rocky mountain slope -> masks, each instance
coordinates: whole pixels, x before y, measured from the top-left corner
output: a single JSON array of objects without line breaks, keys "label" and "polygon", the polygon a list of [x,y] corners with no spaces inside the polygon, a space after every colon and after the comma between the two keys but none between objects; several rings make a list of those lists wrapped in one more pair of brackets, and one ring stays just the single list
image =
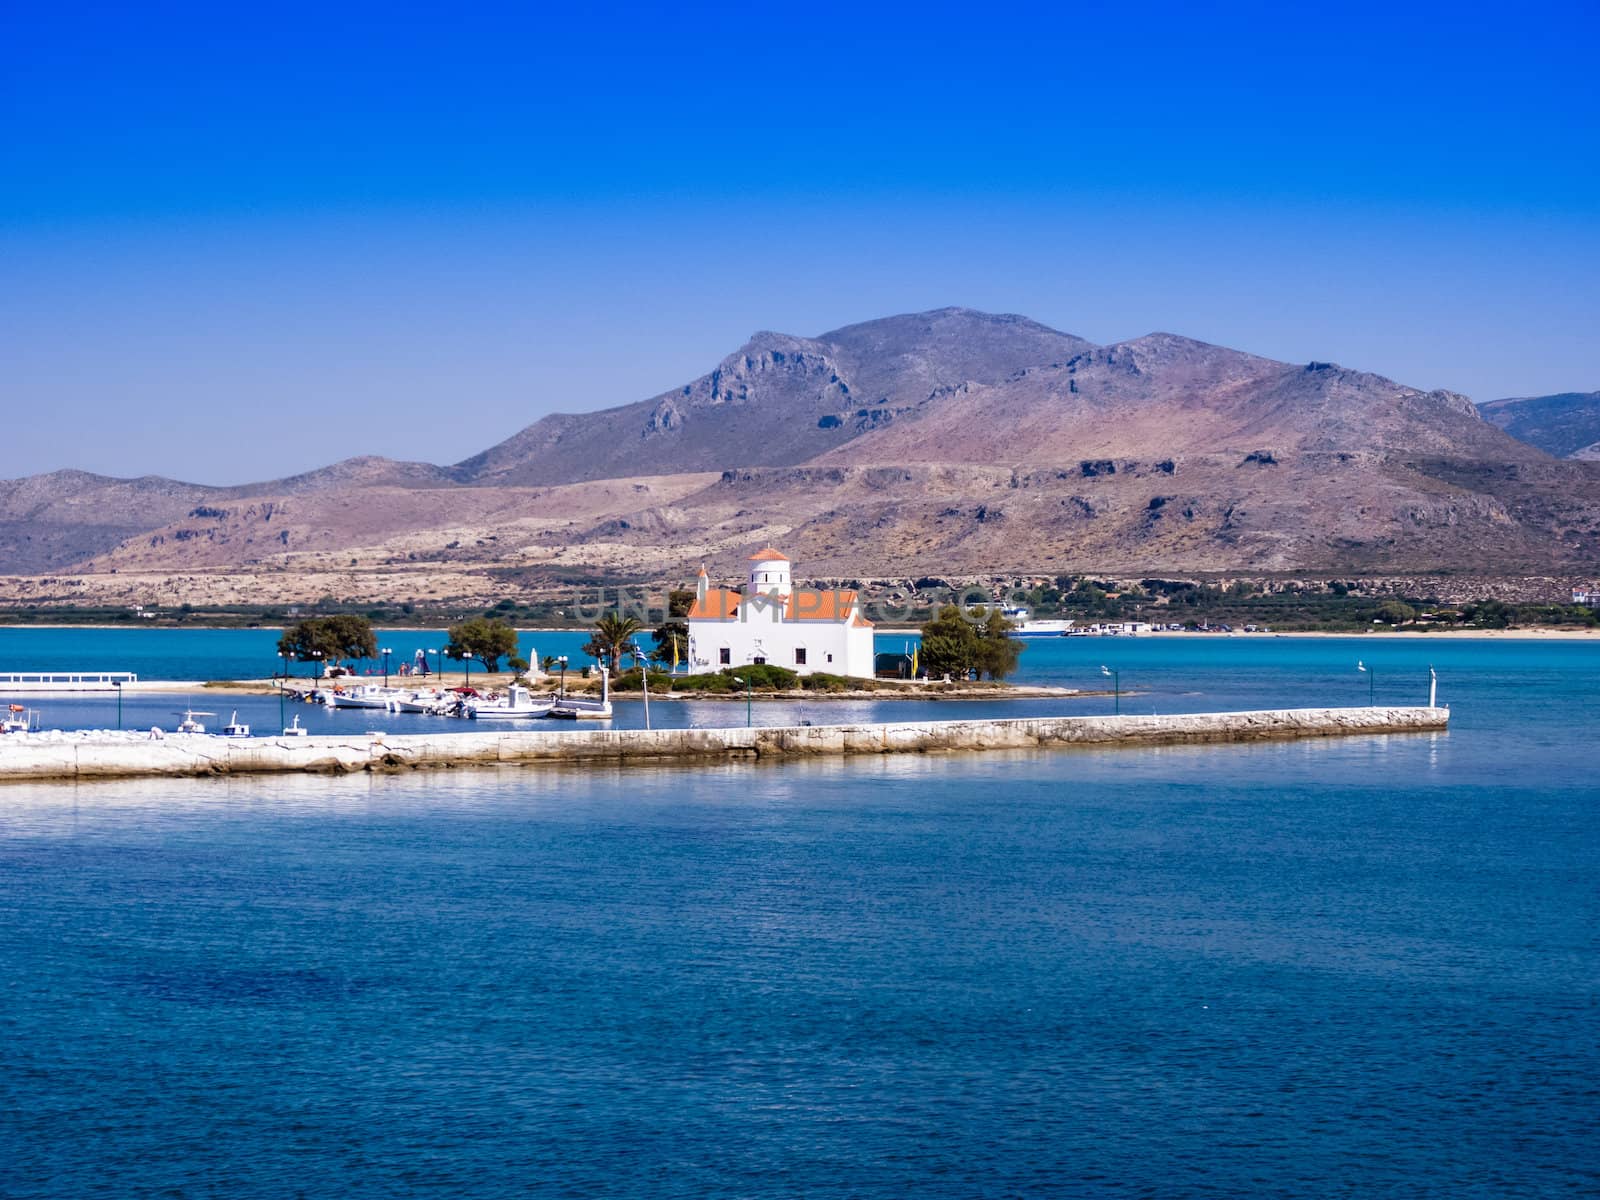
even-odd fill
[{"label": "rocky mountain slope", "polygon": [[1600,391],[1585,393],[1564,393],[1534,397],[1500,399],[1482,404],[1479,411],[1485,420],[1521,440],[1559,458],[1600,460]]},{"label": "rocky mountain slope", "polygon": [[33,573],[65,569],[152,529],[186,520],[205,521],[219,517],[230,505],[241,499],[286,497],[380,486],[427,488],[450,485],[455,480],[446,468],[359,456],[301,475],[242,487],[220,488],[151,476],[123,480],[69,469],[13,480],[0,480],[0,573]]},{"label": "rocky mountain slope", "polygon": [[1000,384],[1024,368],[1061,363],[1090,346],[1084,339],[1057,332],[1023,317],[947,309],[868,322],[807,339],[762,331],[705,376],[648,400],[602,412],[551,415],[455,468],[462,481],[479,484],[551,484],[638,474],[797,464],[851,442],[864,433],[916,415],[938,396],[965,384]]},{"label": "rocky mountain slope", "polygon": [[336,594],[437,595],[440,587],[493,590],[595,574],[618,578],[671,577],[703,559],[731,571],[753,541],[780,540],[813,574],[840,577],[1005,570],[1534,572],[1600,565],[1600,463],[1558,461],[1487,422],[1467,399],[1324,363],[1291,365],[1165,333],[1100,347],[1020,317],[947,309],[863,323],[809,339],[764,332],[701,378],[645,401],[599,412],[549,417],[453,468],[361,458],[289,479],[224,490],[162,480],[117,481],[67,472],[0,485],[0,568],[13,573],[71,569],[77,581],[112,579],[126,591],[162,579],[249,573],[252,589],[339,588]]}]

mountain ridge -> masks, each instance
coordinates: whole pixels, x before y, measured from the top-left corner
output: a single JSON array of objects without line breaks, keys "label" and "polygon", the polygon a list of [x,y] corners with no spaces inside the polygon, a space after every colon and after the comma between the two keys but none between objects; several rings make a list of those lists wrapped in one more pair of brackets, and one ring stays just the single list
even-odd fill
[{"label": "mountain ridge", "polygon": [[1499,569],[1527,571],[1600,562],[1600,466],[1558,460],[1496,427],[1465,397],[1326,362],[1291,364],[1162,331],[1102,346],[1020,316],[947,307],[847,325],[812,338],[760,330],[703,376],[646,399],[589,413],[549,414],[463,462],[441,466],[360,456],[279,480],[219,489],[151,477],[129,481],[69,472],[0,484],[0,571],[145,572],[352,566],[358,571],[488,573],[558,564],[624,572],[670,572],[698,558],[730,554],[745,541],[780,538],[836,575],[903,564],[916,570],[1137,562],[1172,570],[1465,569],[1491,556]]}]

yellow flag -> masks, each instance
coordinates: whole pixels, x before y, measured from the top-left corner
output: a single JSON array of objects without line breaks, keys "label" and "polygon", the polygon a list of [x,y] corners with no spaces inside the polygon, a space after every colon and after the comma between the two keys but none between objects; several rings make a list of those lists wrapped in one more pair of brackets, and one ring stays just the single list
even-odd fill
[{"label": "yellow flag", "polygon": [[673,635],[671,639],[672,649],[672,669],[674,674],[678,668],[679,662],[679,653],[677,636]]},{"label": "yellow flag", "polygon": [[918,670],[920,643],[913,647],[910,660],[911,670],[911,677],[916,678]]}]

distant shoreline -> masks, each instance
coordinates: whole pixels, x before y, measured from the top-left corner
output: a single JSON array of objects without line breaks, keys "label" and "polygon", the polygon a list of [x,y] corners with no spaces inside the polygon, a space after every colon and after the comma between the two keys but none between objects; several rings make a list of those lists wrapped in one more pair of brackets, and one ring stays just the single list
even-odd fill
[{"label": "distant shoreline", "polygon": [[[981,701],[1029,699],[1074,699],[1114,694],[1111,690],[1086,690],[1044,684],[908,682],[884,680],[878,688],[860,688],[834,692],[800,689],[753,691],[749,695],[756,700],[797,700],[827,702],[854,700]],[[142,691],[272,695],[278,692],[277,676],[269,679],[201,681],[141,681],[124,689],[130,694]],[[746,702],[745,691],[714,692],[698,691],[661,692],[651,688],[650,701],[690,701],[701,700]],[[391,686],[412,687],[423,690],[461,686],[459,682],[435,676],[391,677]],[[508,672],[491,676],[473,675],[472,686],[485,691],[507,688],[514,678]],[[573,671],[567,690],[576,695],[597,693],[598,681],[592,676],[585,680]],[[642,692],[611,690],[612,701],[642,700]],[[287,691],[306,692],[307,676],[291,677]],[[534,686],[537,695],[548,694],[554,687],[553,677]],[[356,676],[349,682],[365,685],[379,682],[379,676]],[[1123,696],[1136,694],[1124,689]]]},{"label": "distant shoreline", "polygon": [[[1237,629],[1233,632],[1153,630],[1135,635],[1084,635],[1090,639],[1123,640],[1127,638],[1388,638],[1430,640],[1600,640],[1600,627],[1589,629],[1565,627],[1525,627],[1506,629],[1447,629],[1295,630],[1248,633]],[[42,622],[10,623],[0,622],[0,630],[96,630],[141,631],[241,632],[280,630],[285,626],[270,625],[250,626],[188,624],[66,623],[61,624]],[[590,628],[512,627],[520,634],[590,634]],[[875,633],[885,636],[920,636],[918,627],[877,627]],[[439,632],[431,627],[387,626],[379,624],[374,629],[427,633]],[[1025,642],[1050,642],[1057,639],[1051,636],[1021,638]]]}]

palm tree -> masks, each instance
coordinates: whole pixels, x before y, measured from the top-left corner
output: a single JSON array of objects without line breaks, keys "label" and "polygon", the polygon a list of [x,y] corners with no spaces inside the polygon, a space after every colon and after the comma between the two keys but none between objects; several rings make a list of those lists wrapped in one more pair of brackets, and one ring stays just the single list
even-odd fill
[{"label": "palm tree", "polygon": [[606,613],[595,622],[593,635],[583,648],[584,652],[594,657],[607,659],[613,670],[620,671],[623,654],[633,653],[632,641],[643,627],[638,619],[618,613]]}]

